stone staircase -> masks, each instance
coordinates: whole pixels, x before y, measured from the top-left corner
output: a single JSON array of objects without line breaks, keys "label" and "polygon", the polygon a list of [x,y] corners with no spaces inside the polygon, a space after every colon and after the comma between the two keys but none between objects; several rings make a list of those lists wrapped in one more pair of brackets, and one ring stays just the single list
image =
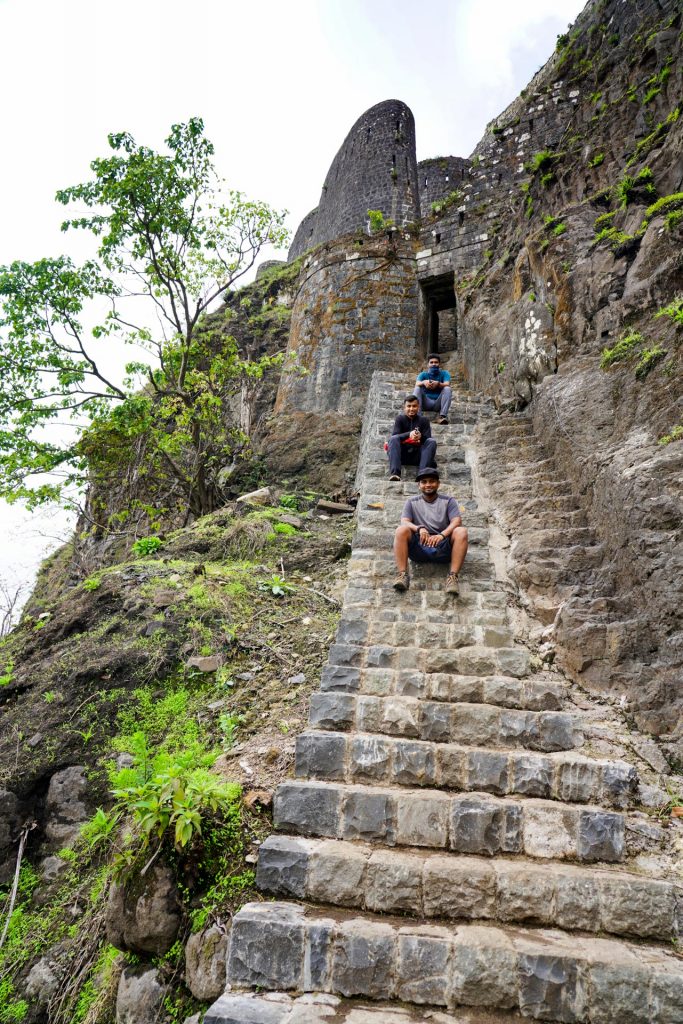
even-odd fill
[{"label": "stone staircase", "polygon": [[[475,427],[490,411],[458,387],[447,426],[434,426],[443,491],[458,497],[471,540],[457,599],[444,593],[446,566],[412,566],[412,588],[404,594],[394,592],[391,542],[406,496],[416,492],[413,470],[405,468],[401,483],[389,483],[382,444],[411,379],[374,373],[361,446],[358,523],[339,629],[310,711],[310,727],[297,741],[295,778],[280,786],[273,801],[276,832],[260,848],[257,878],[261,892],[277,901],[249,904],[237,913],[231,931],[227,991],[207,1013],[204,1024],[301,1024],[326,1020],[348,1024],[493,1024],[527,1019],[595,1024],[672,1024],[683,1021],[683,962],[674,950],[682,908],[669,828],[641,807],[654,778],[620,740],[624,727],[617,714],[579,693],[518,640],[508,608],[510,582],[497,576],[489,545],[489,517],[475,498],[466,457]],[[560,492],[546,495],[553,530],[565,528],[574,512]]]}]

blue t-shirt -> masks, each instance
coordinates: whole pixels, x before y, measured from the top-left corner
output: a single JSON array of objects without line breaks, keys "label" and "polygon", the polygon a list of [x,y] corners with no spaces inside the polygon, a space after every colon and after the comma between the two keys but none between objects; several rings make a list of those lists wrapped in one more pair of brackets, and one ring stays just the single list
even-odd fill
[{"label": "blue t-shirt", "polygon": [[437,368],[430,368],[429,370],[423,371],[418,375],[417,380],[418,382],[428,380],[438,381],[445,384],[450,382],[450,375],[448,371]]}]

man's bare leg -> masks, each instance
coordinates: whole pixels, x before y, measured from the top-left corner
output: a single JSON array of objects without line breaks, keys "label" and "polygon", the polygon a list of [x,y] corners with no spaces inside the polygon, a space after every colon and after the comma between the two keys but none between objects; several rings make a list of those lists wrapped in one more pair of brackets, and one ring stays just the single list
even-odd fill
[{"label": "man's bare leg", "polygon": [[464,562],[468,547],[468,533],[465,527],[460,526],[455,528],[452,535],[451,557],[450,564],[450,572],[456,574],[459,572]]},{"label": "man's bare leg", "polygon": [[409,526],[401,525],[395,530],[394,547],[394,554],[397,568],[399,572],[406,572],[408,568],[408,552],[410,539],[413,532]]}]

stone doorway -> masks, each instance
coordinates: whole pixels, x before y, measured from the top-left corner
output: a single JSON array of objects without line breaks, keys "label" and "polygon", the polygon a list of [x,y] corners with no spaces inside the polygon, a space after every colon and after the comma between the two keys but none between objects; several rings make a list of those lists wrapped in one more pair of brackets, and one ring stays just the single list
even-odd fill
[{"label": "stone doorway", "polygon": [[456,295],[454,285],[454,274],[450,273],[426,279],[420,283],[421,290],[420,347],[423,354],[433,352],[442,354],[454,352],[458,348]]}]

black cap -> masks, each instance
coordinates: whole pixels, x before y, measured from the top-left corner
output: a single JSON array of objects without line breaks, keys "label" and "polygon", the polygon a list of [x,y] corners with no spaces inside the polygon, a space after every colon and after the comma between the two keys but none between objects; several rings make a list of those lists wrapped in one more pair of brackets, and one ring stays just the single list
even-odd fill
[{"label": "black cap", "polygon": [[440,480],[440,475],[438,470],[434,467],[426,467],[419,470],[416,475],[416,482],[426,478],[431,477]]}]

